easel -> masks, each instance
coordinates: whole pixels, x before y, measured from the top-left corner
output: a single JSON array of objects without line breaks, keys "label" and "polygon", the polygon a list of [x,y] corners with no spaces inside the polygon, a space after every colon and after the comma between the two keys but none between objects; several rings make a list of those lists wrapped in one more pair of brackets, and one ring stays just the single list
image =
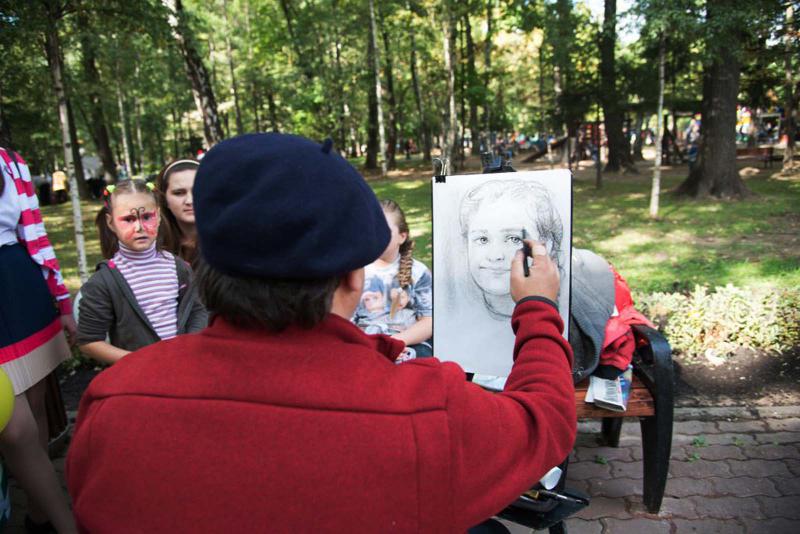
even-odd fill
[{"label": "easel", "polygon": [[[537,530],[548,529],[550,534],[567,534],[567,529],[564,520],[590,504],[588,495],[565,487],[568,463],[568,457],[557,467],[561,472],[556,482],[545,487],[541,481],[536,484],[498,514],[497,517]],[[495,173],[516,172],[512,165],[512,159],[484,151],[481,155],[482,170],[483,174]],[[433,160],[434,170],[434,181],[439,183],[446,181],[449,161],[445,158],[437,158]],[[467,373],[466,379],[472,382],[473,374]],[[545,478],[551,478],[549,473]]]}]

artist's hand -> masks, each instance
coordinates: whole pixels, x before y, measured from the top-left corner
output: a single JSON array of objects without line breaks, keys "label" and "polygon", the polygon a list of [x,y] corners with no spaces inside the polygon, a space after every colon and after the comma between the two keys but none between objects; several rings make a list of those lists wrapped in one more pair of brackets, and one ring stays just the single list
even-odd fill
[{"label": "artist's hand", "polygon": [[532,240],[524,240],[532,250],[533,264],[530,268],[530,276],[525,277],[523,266],[524,256],[521,250],[516,253],[511,265],[511,272],[510,291],[513,301],[517,302],[523,298],[530,296],[541,296],[556,302],[559,290],[559,275],[557,266],[548,255],[546,248],[542,243]]},{"label": "artist's hand", "polygon": [[76,340],[77,330],[77,326],[74,318],[72,314],[68,314],[66,315],[61,315],[60,318],[62,325],[64,331],[68,342],[70,346],[74,346]]}]

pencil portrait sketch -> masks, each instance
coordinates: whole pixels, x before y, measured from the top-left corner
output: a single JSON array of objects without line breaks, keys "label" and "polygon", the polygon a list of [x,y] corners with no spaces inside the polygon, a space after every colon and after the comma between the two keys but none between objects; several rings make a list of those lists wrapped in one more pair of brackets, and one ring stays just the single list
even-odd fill
[{"label": "pencil portrait sketch", "polygon": [[505,320],[511,317],[515,305],[510,295],[510,264],[515,253],[522,247],[524,235],[544,243],[550,256],[560,268],[563,226],[547,189],[538,183],[519,180],[492,180],[469,190],[462,200],[460,210],[460,229],[466,244],[469,279],[480,292],[488,313],[497,320]]},{"label": "pencil portrait sketch", "polygon": [[467,371],[505,377],[510,370],[514,336],[509,322],[515,306],[510,294],[510,266],[515,253],[522,248],[524,237],[542,242],[559,270],[561,285],[558,301],[559,310],[563,317],[568,317],[569,293],[569,261],[571,238],[571,175],[566,170],[479,175],[452,176],[444,183],[434,183],[434,345],[439,359],[458,361]]}]

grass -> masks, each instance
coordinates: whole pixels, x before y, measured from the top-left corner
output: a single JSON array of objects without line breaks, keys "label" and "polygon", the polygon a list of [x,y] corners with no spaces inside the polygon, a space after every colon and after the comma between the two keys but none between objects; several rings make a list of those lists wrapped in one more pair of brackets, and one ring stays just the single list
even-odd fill
[{"label": "grass", "polygon": [[[609,260],[626,278],[635,292],[686,291],[698,284],[712,287],[732,284],[740,286],[800,287],[800,175],[781,179],[775,171],[743,168],[747,185],[756,195],[743,201],[695,201],[662,194],[659,220],[648,218],[651,169],[640,164],[642,172],[639,176],[605,174],[603,188],[595,189],[593,169],[585,168],[576,171],[574,183],[573,246],[595,250]],[[369,182],[379,198],[393,198],[404,208],[416,246],[415,257],[431,266],[431,187],[428,168],[416,159],[406,163],[400,157],[401,167],[384,180],[368,174]],[[80,285],[69,204],[41,208],[68,286],[74,293]],[[83,210],[89,270],[101,259],[93,221],[100,202],[83,202]],[[662,191],[669,191],[686,176],[686,167],[664,169]],[[466,172],[476,172],[478,164],[470,159]]]}]

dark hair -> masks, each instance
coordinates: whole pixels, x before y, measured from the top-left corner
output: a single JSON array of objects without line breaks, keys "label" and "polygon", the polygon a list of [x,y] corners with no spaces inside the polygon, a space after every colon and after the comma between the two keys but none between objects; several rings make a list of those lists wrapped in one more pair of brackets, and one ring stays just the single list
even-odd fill
[{"label": "dark hair", "polygon": [[106,259],[112,258],[119,248],[119,243],[116,234],[109,228],[106,215],[110,215],[112,210],[112,202],[113,198],[121,194],[143,193],[151,195],[155,202],[156,196],[144,180],[136,179],[126,179],[116,183],[111,191],[112,186],[108,186],[103,193],[104,202],[95,219],[95,225],[98,231],[102,255]]},{"label": "dark hair", "polygon": [[297,325],[303,328],[309,329],[320,323],[330,311],[334,293],[340,283],[340,277],[308,280],[281,280],[249,276],[229,275],[216,270],[199,257],[196,263],[196,280],[201,299],[211,313],[217,314],[232,324],[249,328],[264,328],[271,331],[281,331],[291,325]]},{"label": "dark hair", "polygon": [[[397,226],[400,233],[406,233],[408,238],[399,246],[400,258],[397,279],[400,288],[403,289],[411,285],[412,281],[413,253],[415,242],[410,237],[409,229],[404,212],[396,201],[389,199],[384,199],[380,203],[385,213],[392,215],[394,221]],[[392,303],[390,311],[390,317],[393,317],[399,306],[399,295],[395,294],[392,298]]]},{"label": "dark hair", "polygon": [[156,179],[156,197],[160,208],[163,222],[159,230],[160,240],[162,248],[182,258],[192,264],[197,258],[197,246],[188,246],[183,243],[183,233],[174,215],[168,207],[166,197],[169,186],[169,179],[174,173],[189,170],[197,170],[199,166],[198,160],[185,158],[171,161],[164,166]]}]

